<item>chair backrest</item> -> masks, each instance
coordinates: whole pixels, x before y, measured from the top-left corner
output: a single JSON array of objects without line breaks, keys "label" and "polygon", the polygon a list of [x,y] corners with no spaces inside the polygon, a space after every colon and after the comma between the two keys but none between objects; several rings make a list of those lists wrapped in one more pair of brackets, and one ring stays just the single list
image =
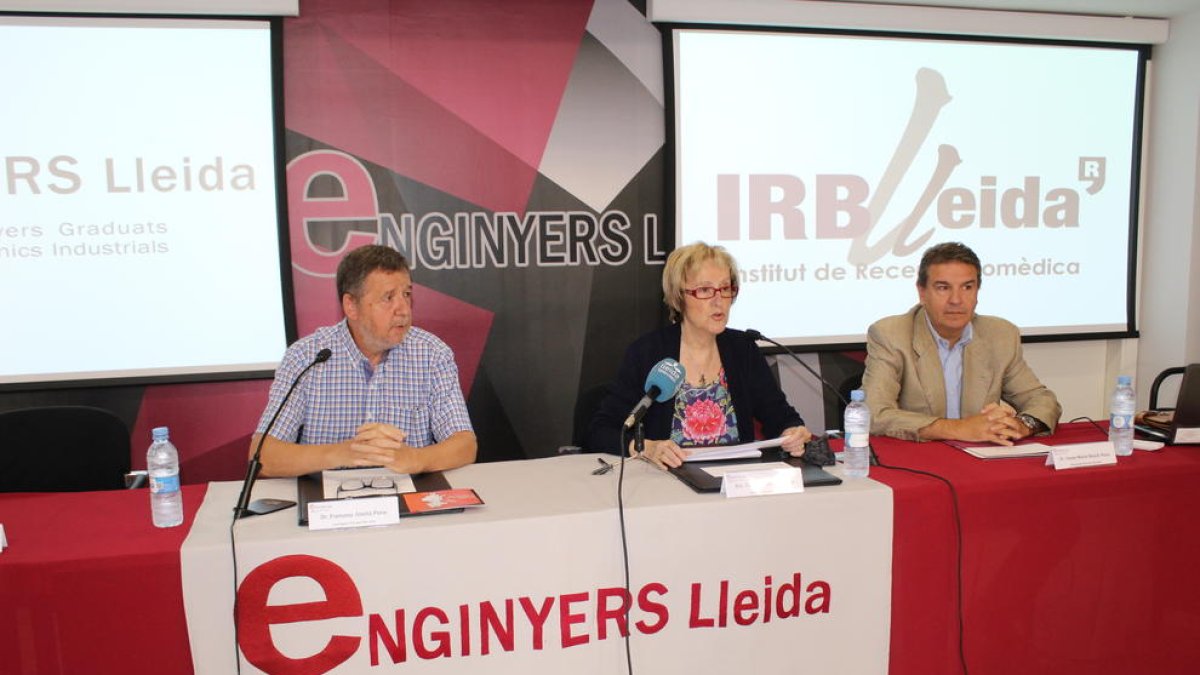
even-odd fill
[{"label": "chair backrest", "polygon": [[124,476],[130,469],[130,434],[124,422],[110,411],[86,406],[47,406],[0,412],[0,492],[58,492],[121,489],[125,487]]},{"label": "chair backrest", "polygon": [[586,448],[586,441],[590,422],[607,394],[609,388],[608,384],[595,386],[580,392],[576,400],[574,412],[574,422],[572,444],[581,448]]},{"label": "chair backrest", "polygon": [[1171,444],[1200,444],[1200,363],[1194,363],[1186,366],[1173,414],[1172,432],[1170,440]]},{"label": "chair backrest", "polygon": [[1185,373],[1186,367],[1181,366],[1168,368],[1160,372],[1153,381],[1150,389],[1149,400],[1149,408],[1152,410],[1161,410],[1158,406],[1159,390],[1164,381],[1169,377],[1175,375],[1181,375]]}]

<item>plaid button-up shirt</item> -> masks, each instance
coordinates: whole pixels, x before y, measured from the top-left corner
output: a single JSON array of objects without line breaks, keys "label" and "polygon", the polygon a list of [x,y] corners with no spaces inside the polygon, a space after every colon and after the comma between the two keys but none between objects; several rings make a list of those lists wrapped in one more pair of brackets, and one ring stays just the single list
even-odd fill
[{"label": "plaid button-up shirt", "polygon": [[473,430],[459,384],[457,367],[451,349],[437,337],[417,327],[410,327],[403,341],[389,351],[374,370],[354,342],[345,319],[333,326],[323,327],[289,347],[276,373],[268,403],[256,430],[262,434],[296,376],[326,347],[333,351],[329,360],[314,367],[304,376],[269,434],[280,440],[310,444],[327,444],[341,442],[354,436],[358,427],[367,422],[381,422],[395,426],[407,434],[406,443],[413,447],[422,447],[441,441],[456,432]]}]

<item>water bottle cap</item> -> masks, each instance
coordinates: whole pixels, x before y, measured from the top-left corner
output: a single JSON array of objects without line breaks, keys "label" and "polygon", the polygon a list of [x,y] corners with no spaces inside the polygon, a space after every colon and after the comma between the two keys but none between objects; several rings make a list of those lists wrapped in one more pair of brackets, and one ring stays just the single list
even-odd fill
[{"label": "water bottle cap", "polygon": [[1120,375],[1117,379],[1119,385],[1127,385],[1131,384],[1131,377],[1127,375]]},{"label": "water bottle cap", "polygon": [[168,439],[169,435],[169,429],[165,426],[160,427],[152,428],[152,436],[153,440],[164,440]]},{"label": "water bottle cap", "polygon": [[865,401],[865,392],[860,389],[856,389],[851,391],[851,401],[858,402]]}]

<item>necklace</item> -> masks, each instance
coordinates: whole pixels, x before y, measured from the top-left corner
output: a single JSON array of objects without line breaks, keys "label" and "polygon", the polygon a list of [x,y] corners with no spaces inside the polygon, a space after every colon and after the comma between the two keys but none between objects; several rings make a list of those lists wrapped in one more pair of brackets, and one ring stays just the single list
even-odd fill
[{"label": "necklace", "polygon": [[[697,383],[697,387],[704,388],[709,386],[719,380],[720,363],[719,356],[715,354],[705,361],[702,366],[698,368],[700,375]],[[709,373],[713,374],[711,378],[707,377]]]},{"label": "necklace", "polygon": [[718,381],[721,364],[720,354],[714,342],[710,344],[690,345],[685,342],[681,345],[680,360],[689,375],[688,382],[696,382],[695,386],[702,388],[707,387]]}]

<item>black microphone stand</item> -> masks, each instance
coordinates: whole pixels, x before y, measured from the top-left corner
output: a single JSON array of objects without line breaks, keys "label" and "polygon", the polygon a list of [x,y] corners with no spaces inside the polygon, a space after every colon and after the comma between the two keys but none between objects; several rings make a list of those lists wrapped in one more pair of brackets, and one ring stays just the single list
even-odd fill
[{"label": "black microphone stand", "polygon": [[248,503],[252,488],[261,470],[261,452],[266,436],[272,428],[293,392],[305,374],[316,365],[325,361],[331,356],[332,352],[327,348],[321,350],[313,361],[305,367],[293,382],[259,439],[254,454],[251,459],[238,501],[234,508],[234,520],[256,515],[262,515],[284,509],[295,505],[295,501],[271,498],[256,500],[253,504]]},{"label": "black microphone stand", "polygon": [[266,433],[264,432],[257,445],[255,453],[249,464],[242,491],[234,508],[234,520],[256,515],[263,515],[284,509],[296,505],[294,501],[272,498],[262,498],[252,503],[248,503],[252,486],[256,481],[261,468],[260,453]]}]

